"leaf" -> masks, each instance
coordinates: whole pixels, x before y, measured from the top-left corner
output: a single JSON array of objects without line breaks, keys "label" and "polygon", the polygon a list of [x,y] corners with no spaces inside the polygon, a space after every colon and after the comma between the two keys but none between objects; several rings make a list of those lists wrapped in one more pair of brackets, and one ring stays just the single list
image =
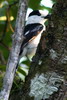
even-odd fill
[{"label": "leaf", "polygon": [[26,72],[25,71],[20,68],[22,67],[18,67],[18,72],[25,76],[26,76]]},{"label": "leaf", "polygon": [[21,79],[21,81],[22,79],[24,83],[25,81],[25,76],[19,72],[17,70],[17,73]]},{"label": "leaf", "polygon": [[[29,7],[33,9],[39,9],[40,8],[40,4],[41,0],[30,0],[29,3]],[[34,5],[34,3],[35,3],[35,4]]]}]

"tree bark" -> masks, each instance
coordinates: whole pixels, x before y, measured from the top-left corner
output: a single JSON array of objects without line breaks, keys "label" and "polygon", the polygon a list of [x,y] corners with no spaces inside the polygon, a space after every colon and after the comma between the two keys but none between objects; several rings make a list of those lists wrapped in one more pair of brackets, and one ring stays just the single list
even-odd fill
[{"label": "tree bark", "polygon": [[56,0],[57,2],[53,7],[53,11],[50,21],[49,19],[49,24],[46,31],[43,35],[41,39],[40,43],[38,47],[37,52],[31,64],[28,76],[27,75],[25,83],[21,91],[16,95],[18,93],[15,93],[16,96],[12,98],[9,99],[12,100],[43,100],[67,100],[67,75],[66,77],[67,73],[67,1],[65,0]]},{"label": "tree bark", "polygon": [[6,73],[4,78],[2,92],[1,90],[0,96],[0,100],[8,100],[9,96],[13,81],[16,69],[16,68],[18,61],[19,54],[20,50],[21,44],[24,38],[22,34],[23,34],[24,24],[26,13],[26,12],[28,5],[28,0],[20,0],[19,3],[19,10],[18,11],[16,23],[15,32],[12,38],[13,40],[12,47],[8,61],[7,66]]}]

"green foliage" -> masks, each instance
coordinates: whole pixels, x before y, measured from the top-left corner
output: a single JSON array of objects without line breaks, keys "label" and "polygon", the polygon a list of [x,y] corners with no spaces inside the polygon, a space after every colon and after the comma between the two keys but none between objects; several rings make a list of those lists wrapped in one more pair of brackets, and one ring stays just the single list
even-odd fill
[{"label": "green foliage", "polygon": [[35,10],[36,9],[40,9],[41,6],[40,5],[41,0],[36,0],[38,1],[34,0],[30,0],[29,3],[29,7]]},{"label": "green foliage", "polygon": [[38,10],[42,9],[40,10],[45,10],[45,9],[49,11],[51,11],[51,8],[49,7],[44,6],[46,5],[41,5],[41,1],[43,0],[36,0],[38,1],[34,0],[30,0],[29,3],[29,7],[34,10],[38,9]]},{"label": "green foliage", "polygon": [[[17,11],[18,6],[16,5],[11,4],[15,2],[14,0],[11,0],[8,2],[4,0],[1,0],[0,3],[0,50],[2,53],[5,60],[6,61],[7,61],[9,52],[11,47],[12,41],[12,39],[11,38],[14,30],[15,24],[16,19]],[[14,19],[12,20],[8,19],[12,16]],[[4,16],[5,18],[6,19],[3,18]],[[1,19],[2,17],[2,21]],[[11,5],[12,5],[12,6],[11,7]]]},{"label": "green foliage", "polygon": [[56,3],[56,0],[52,0],[53,3]]}]

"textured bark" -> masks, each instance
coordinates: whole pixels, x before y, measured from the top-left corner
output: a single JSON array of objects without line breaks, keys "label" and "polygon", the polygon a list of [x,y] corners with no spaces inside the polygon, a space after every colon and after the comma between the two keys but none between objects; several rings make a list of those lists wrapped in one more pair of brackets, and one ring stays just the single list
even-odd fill
[{"label": "textured bark", "polygon": [[[67,1],[65,0],[56,0],[57,2],[53,7],[53,12],[50,20],[49,21],[49,26],[48,26],[46,31],[43,35],[36,54],[35,57],[34,57],[30,67],[29,74],[26,78],[26,81],[23,88],[18,95],[19,96],[14,97],[11,99],[10,100],[41,100],[67,100],[67,80],[66,82],[67,76],[66,77],[67,71]],[[16,93],[15,94],[16,96]]]},{"label": "textured bark", "polygon": [[21,44],[24,38],[22,35],[23,34],[24,24],[26,13],[27,8],[28,4],[28,0],[20,0],[19,3],[19,10],[18,11],[16,23],[15,32],[12,38],[13,40],[12,47],[8,61],[7,66],[6,73],[4,78],[2,92],[1,90],[0,96],[0,100],[8,100],[9,96],[13,81],[15,73],[16,68],[18,61],[19,54],[20,50]]}]

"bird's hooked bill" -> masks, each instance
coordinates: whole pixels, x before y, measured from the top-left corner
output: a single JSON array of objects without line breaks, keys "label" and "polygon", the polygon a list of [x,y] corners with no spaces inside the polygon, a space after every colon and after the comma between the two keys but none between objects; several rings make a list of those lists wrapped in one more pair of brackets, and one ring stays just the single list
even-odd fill
[{"label": "bird's hooked bill", "polygon": [[49,18],[47,19],[51,18],[51,13],[46,16],[45,17],[45,18]]},{"label": "bird's hooked bill", "polygon": [[48,19],[51,17],[51,14],[47,14],[49,15],[43,16],[43,18]]}]

